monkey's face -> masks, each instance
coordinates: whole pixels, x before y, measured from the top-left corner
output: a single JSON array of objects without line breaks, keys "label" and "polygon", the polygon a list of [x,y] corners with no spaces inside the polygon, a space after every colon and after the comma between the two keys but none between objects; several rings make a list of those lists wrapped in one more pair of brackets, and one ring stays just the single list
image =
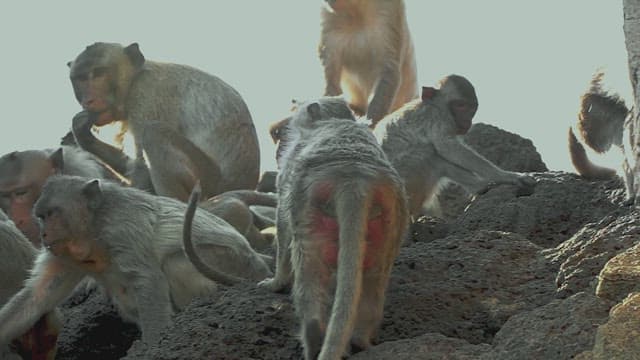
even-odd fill
[{"label": "monkey's face", "polygon": [[77,100],[82,106],[87,111],[100,114],[96,125],[100,126],[115,121],[115,94],[111,71],[109,67],[105,66],[79,66],[72,69],[71,78],[75,96]]},{"label": "monkey's face", "polygon": [[466,100],[458,99],[449,102],[449,109],[454,118],[456,125],[456,133],[459,135],[463,135],[467,133],[470,128],[472,124],[472,120],[477,110],[477,103],[471,102]]}]

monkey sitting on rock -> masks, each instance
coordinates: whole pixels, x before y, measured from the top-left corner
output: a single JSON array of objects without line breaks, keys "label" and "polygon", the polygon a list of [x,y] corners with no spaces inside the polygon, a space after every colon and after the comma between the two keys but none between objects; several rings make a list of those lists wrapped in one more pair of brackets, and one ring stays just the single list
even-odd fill
[{"label": "monkey sitting on rock", "polygon": [[40,221],[40,232],[42,243],[46,250],[39,253],[30,277],[23,288],[0,310],[0,346],[4,346],[28,329],[44,314],[62,302],[82,279],[88,276],[104,287],[124,319],[135,322],[141,328],[143,343],[154,343],[159,340],[161,332],[171,321],[171,314],[183,308],[195,297],[215,291],[217,283],[228,284],[239,279],[260,280],[270,276],[271,272],[266,262],[268,258],[255,252],[242,235],[226,222],[204,210],[194,217],[193,228],[198,255],[214,268],[218,277],[213,281],[200,274],[184,253],[181,233],[186,204],[170,198],[151,195],[137,189],[125,187],[106,181],[57,175],[48,179],[32,211]]}]

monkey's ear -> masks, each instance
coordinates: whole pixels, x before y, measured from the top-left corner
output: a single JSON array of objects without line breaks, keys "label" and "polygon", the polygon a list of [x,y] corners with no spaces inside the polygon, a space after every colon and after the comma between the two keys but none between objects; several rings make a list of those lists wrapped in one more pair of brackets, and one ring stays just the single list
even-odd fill
[{"label": "monkey's ear", "polygon": [[93,179],[85,184],[82,190],[83,195],[87,198],[88,206],[93,209],[97,208],[100,204],[102,200],[102,191],[99,179]]},{"label": "monkey's ear", "polygon": [[125,54],[128,56],[131,62],[134,66],[134,67],[138,68],[142,67],[145,62],[145,59],[139,48],[139,47],[138,43],[132,43],[124,49]]},{"label": "monkey's ear", "polygon": [[70,69],[73,64],[73,62],[72,61],[68,61],[66,64]]},{"label": "monkey's ear", "polygon": [[321,110],[320,105],[316,102],[314,102],[307,106],[307,111],[312,120],[316,121],[320,119],[321,119]]},{"label": "monkey's ear", "polygon": [[422,87],[422,93],[421,97],[423,101],[425,101],[433,98],[438,91],[438,90],[432,87]]},{"label": "monkey's ear", "polygon": [[56,174],[60,174],[62,173],[64,168],[63,149],[64,148],[60,147],[54,153],[50,155],[49,160],[50,160],[54,170]]}]

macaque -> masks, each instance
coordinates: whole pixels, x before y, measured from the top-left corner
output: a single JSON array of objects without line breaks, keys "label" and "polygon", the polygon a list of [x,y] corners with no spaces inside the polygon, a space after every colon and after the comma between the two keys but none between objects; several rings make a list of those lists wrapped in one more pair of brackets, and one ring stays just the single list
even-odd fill
[{"label": "macaque", "polygon": [[0,157],[0,206],[23,233],[36,247],[40,247],[40,241],[38,224],[32,215],[32,208],[40,193],[42,187],[48,177],[54,174],[60,174],[75,175],[93,178],[117,179],[117,175],[107,167],[100,163],[93,155],[74,146],[63,146],[57,149],[15,151]]},{"label": "macaque", "polygon": [[324,70],[326,85],[324,96],[346,95],[350,106],[358,116],[366,115],[373,128],[386,115],[418,96],[416,64],[413,45],[406,19],[404,2],[400,0],[326,0],[322,12],[322,28],[319,49],[319,54]]},{"label": "macaque", "polygon": [[[306,359],[337,360],[347,353],[349,345],[363,349],[370,346],[382,318],[385,293],[391,269],[408,226],[408,211],[401,179],[389,162],[366,125],[356,123],[344,100],[337,98],[325,98],[300,105],[288,124],[287,147],[282,156],[277,182],[279,200],[277,211],[277,259],[275,277],[262,281],[259,285],[275,291],[283,290],[293,283],[293,295],[296,311],[301,320],[301,336]],[[349,115],[345,118],[331,116],[339,113]]]},{"label": "macaque", "polygon": [[[631,114],[624,101],[616,94],[605,91],[602,87],[604,73],[600,71],[593,76],[588,90],[581,97],[581,104],[578,116],[578,124],[577,129],[587,145],[598,153],[606,153],[614,144],[623,154],[622,168],[626,190],[626,204],[632,204],[635,200],[636,193],[632,171],[625,149],[624,138],[625,129],[629,130],[628,135],[629,144],[633,144],[633,133],[631,129]],[[593,164],[589,159],[584,148],[573,133],[570,127],[569,134],[569,151],[572,162],[578,173],[586,179],[597,180],[613,179],[617,176],[615,170]]]},{"label": "macaque", "polygon": [[[37,250],[15,226],[13,222],[0,209],[0,274],[0,306],[4,305],[10,298],[22,288],[37,254]],[[54,360],[57,348],[56,343],[61,327],[60,314],[56,309],[43,316],[30,328],[13,340],[10,346],[0,346],[0,359],[23,359]]]},{"label": "macaque", "polygon": [[[110,43],[96,43],[87,47],[69,64],[71,81],[76,98],[84,110],[74,117],[73,124],[74,139],[83,148],[96,155],[119,173],[130,179],[135,187],[149,178],[157,194],[186,201],[196,181],[200,181],[205,199],[229,190],[256,188],[259,171],[259,152],[257,136],[249,110],[238,92],[222,80],[192,67],[176,64],[147,61],[136,43],[126,46]],[[102,126],[115,121],[123,122],[134,137],[136,152],[135,159],[131,159],[120,150],[97,139],[91,132],[92,126]]]},{"label": "macaque", "polygon": [[251,248],[244,237],[225,221],[205,211],[198,212],[193,221],[193,231],[199,256],[223,275],[214,282],[200,274],[186,256],[183,247],[182,230],[186,204],[171,198],[151,195],[138,189],[126,187],[107,181],[60,175],[54,175],[46,183],[32,210],[40,221],[40,233],[44,249],[38,255],[30,277],[23,288],[0,310],[0,347],[23,333],[41,317],[63,301],[82,279],[88,276],[104,288],[123,318],[137,324],[141,329],[143,342],[149,344],[157,342],[163,329],[170,324],[173,313],[184,308],[194,297],[211,293],[229,277],[256,281],[269,276],[271,272],[263,258]]},{"label": "macaque", "polygon": [[384,118],[373,131],[390,161],[404,181],[411,214],[414,217],[421,214],[425,202],[429,202],[446,181],[454,181],[471,193],[479,193],[484,191],[492,184],[512,184],[518,186],[518,195],[527,195],[533,192],[536,181],[528,175],[502,170],[466,145],[461,138],[469,130],[478,107],[478,102],[474,87],[466,78],[456,75],[450,75],[440,81],[440,88],[423,87],[421,99],[414,100],[402,108]]}]

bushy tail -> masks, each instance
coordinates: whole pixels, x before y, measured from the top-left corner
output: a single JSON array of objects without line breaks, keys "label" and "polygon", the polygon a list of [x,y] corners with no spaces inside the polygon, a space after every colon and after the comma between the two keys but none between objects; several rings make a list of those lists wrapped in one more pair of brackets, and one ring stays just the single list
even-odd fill
[{"label": "bushy tail", "polygon": [[190,196],[188,206],[185,214],[185,218],[183,226],[183,244],[185,253],[196,269],[203,275],[219,284],[230,286],[242,281],[242,279],[215,269],[204,262],[199,256],[194,246],[191,235],[192,223],[198,203],[201,191],[200,185],[199,181],[194,187]]},{"label": "bushy tail", "polygon": [[574,134],[572,129],[570,126],[568,135],[569,151],[573,165],[577,172],[586,179],[595,180],[605,180],[614,178],[616,175],[616,170],[599,166],[594,164],[590,161],[582,144],[578,140]]},{"label": "bushy tail", "polygon": [[340,359],[348,345],[353,331],[357,313],[357,306],[362,292],[363,264],[369,204],[372,200],[372,190],[367,185],[360,183],[351,183],[336,189],[334,196],[336,203],[336,212],[339,228],[339,248],[337,266],[337,285],[331,314],[321,352],[318,358],[319,360]]}]

